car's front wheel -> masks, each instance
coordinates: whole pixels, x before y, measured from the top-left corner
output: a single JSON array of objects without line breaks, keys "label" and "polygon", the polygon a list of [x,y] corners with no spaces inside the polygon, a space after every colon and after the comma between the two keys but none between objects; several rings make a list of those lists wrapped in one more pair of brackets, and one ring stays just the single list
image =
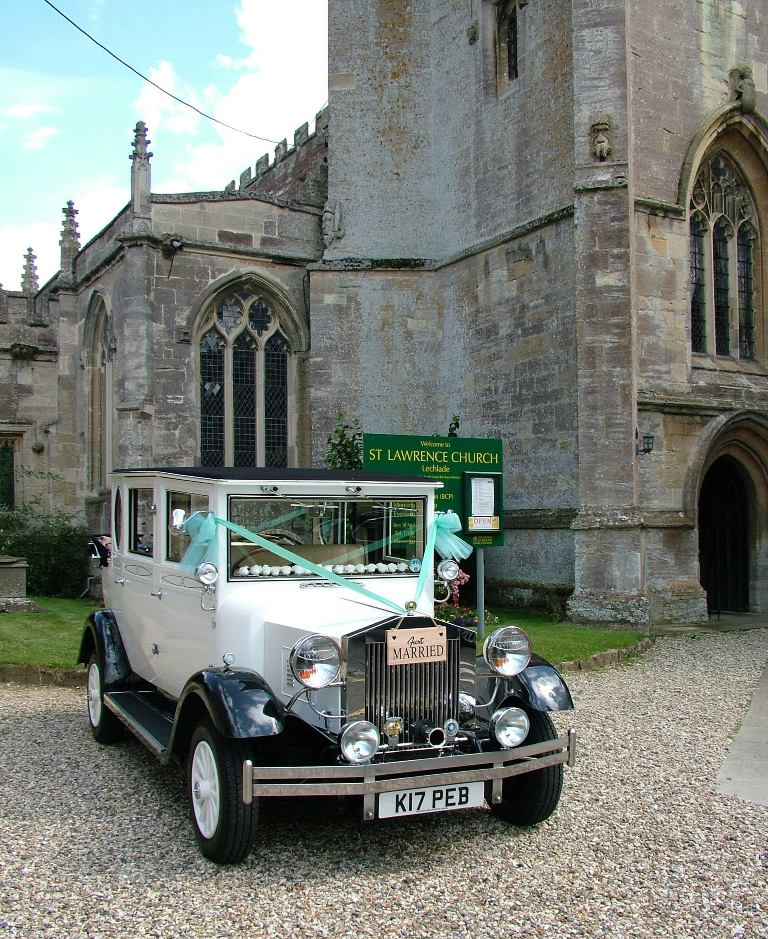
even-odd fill
[{"label": "car's front wheel", "polygon": [[[561,795],[563,776],[563,764],[559,763],[532,772],[506,778],[503,782],[501,803],[493,804],[490,799],[490,786],[487,787],[486,798],[494,814],[505,821],[518,826],[528,826],[537,824],[548,818],[556,809]],[[532,744],[556,739],[558,734],[548,714],[537,711],[528,711],[530,729],[524,744]]]},{"label": "car's front wheel", "polygon": [[208,722],[200,722],[192,736],[187,765],[188,795],[193,826],[200,849],[204,856],[219,864],[237,863],[247,856],[256,837],[258,821],[258,799],[247,805],[242,800],[242,764],[250,756],[248,746],[244,741],[223,738]]},{"label": "car's front wheel", "polygon": [[98,742],[104,744],[114,743],[122,738],[124,730],[122,723],[104,706],[103,689],[103,672],[95,652],[90,658],[87,671],[87,705],[89,722],[94,739]]}]

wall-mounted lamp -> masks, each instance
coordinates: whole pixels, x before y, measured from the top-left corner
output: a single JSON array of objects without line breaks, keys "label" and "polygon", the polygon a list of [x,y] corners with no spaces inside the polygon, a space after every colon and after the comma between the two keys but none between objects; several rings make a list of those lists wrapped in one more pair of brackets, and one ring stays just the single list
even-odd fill
[{"label": "wall-mounted lamp", "polygon": [[642,437],[642,443],[638,442],[638,435],[636,431],[636,440],[635,449],[636,455],[647,454],[651,453],[654,448],[654,435],[650,434],[644,434]]},{"label": "wall-mounted lamp", "polygon": [[182,237],[174,234],[164,233],[162,237],[162,243],[161,248],[163,256],[170,259],[170,263],[167,278],[171,276],[174,259],[177,253],[183,249],[184,245]]},{"label": "wall-mounted lamp", "polygon": [[171,255],[183,249],[184,243],[183,239],[180,235],[168,233],[163,233],[162,238],[161,247],[164,254]]}]

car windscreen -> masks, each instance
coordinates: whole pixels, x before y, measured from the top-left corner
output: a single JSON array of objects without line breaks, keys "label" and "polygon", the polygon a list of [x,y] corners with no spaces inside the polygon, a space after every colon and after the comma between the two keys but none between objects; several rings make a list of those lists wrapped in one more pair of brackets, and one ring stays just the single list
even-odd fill
[{"label": "car windscreen", "polygon": [[342,575],[377,576],[418,574],[423,557],[425,500],[421,499],[279,499],[231,496],[229,500],[229,520],[290,553],[291,557],[271,551],[269,546],[256,543],[239,533],[229,532],[229,572],[235,578],[313,576],[302,564],[304,560]]}]

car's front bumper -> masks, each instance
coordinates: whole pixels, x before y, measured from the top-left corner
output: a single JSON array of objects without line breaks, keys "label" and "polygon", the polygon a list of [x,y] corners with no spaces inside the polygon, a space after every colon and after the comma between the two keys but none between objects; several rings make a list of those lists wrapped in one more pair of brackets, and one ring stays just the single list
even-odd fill
[{"label": "car's front bumper", "polygon": [[572,729],[564,735],[554,739],[506,750],[356,765],[281,767],[255,767],[250,760],[243,763],[243,801],[248,805],[255,797],[348,796],[363,796],[363,820],[374,820],[376,812],[376,797],[379,793],[434,786],[480,781],[491,782],[491,802],[498,803],[502,797],[502,783],[505,778],[530,772],[561,763],[574,767],[576,754],[576,731]]}]

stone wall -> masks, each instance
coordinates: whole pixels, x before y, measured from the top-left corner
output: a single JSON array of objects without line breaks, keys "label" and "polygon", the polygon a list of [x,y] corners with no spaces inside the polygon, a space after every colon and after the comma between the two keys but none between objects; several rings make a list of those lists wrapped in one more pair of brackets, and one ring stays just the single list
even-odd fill
[{"label": "stone wall", "polygon": [[406,4],[389,0],[330,0],[329,69],[330,124],[329,201],[343,204],[346,234],[325,257],[442,258],[571,202],[572,114],[570,19],[568,6],[555,0],[521,10],[526,48],[520,79],[508,87],[496,87],[494,25],[496,8],[486,0],[471,5],[455,0],[412,0]]}]

